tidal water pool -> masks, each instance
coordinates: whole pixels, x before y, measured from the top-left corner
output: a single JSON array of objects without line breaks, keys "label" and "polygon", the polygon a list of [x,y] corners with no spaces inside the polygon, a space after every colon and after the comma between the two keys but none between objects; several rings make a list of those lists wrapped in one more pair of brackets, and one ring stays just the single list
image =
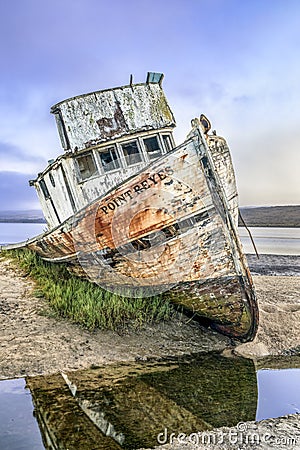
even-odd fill
[{"label": "tidal water pool", "polygon": [[256,420],[261,420],[273,417],[277,417],[289,414],[300,414],[300,369],[294,369],[286,369],[260,370],[257,372],[258,392],[258,402],[256,416]]},{"label": "tidal water pool", "polygon": [[0,382],[0,449],[15,450],[42,450],[45,448],[43,444],[41,435],[38,424],[33,414],[34,410],[31,395],[29,390],[25,388],[26,383],[24,379],[4,380]]},{"label": "tidal water pool", "polygon": [[151,448],[157,446],[163,433],[188,434],[223,426],[234,426],[239,423],[296,413],[300,412],[300,358],[296,356],[255,361],[238,357],[225,357],[215,353],[193,356],[157,361],[136,362],[97,367],[87,370],[14,380],[0,381],[0,448],[12,450],[78,450],[102,450]]}]

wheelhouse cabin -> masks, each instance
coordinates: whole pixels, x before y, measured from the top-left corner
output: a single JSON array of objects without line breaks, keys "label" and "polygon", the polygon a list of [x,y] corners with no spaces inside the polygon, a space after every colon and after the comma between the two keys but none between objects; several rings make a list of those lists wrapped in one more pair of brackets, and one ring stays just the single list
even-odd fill
[{"label": "wheelhouse cabin", "polygon": [[49,229],[54,228],[129,177],[135,174],[151,162],[173,149],[175,145],[172,133],[176,123],[161,86],[163,75],[149,72],[146,83],[129,85],[122,87],[94,92],[65,100],[53,106],[50,110],[55,116],[59,134],[64,153],[55,160],[51,160],[46,169],[30,182],[36,189]]}]

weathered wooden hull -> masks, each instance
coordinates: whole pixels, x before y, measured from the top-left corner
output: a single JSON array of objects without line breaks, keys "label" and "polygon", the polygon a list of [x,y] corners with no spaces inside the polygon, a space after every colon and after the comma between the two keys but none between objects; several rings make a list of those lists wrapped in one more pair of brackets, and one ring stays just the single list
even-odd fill
[{"label": "weathered wooden hull", "polygon": [[162,292],[176,304],[207,320],[216,330],[241,340],[251,340],[255,334],[258,322],[258,312],[254,288],[237,232],[237,201],[234,173],[223,162],[225,152],[214,146],[210,151],[200,127],[196,124],[187,141],[169,153],[158,159],[143,170],[89,205],[55,229],[25,244],[44,258],[56,262],[69,261],[77,271],[108,290],[130,296],[151,296]]}]

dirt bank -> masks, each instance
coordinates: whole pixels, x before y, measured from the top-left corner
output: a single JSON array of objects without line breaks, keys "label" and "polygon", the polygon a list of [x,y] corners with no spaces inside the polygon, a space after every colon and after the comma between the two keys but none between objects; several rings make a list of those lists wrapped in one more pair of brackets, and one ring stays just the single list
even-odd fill
[{"label": "dirt bank", "polygon": [[[89,332],[65,320],[59,320],[49,316],[50,312],[46,302],[42,299],[33,297],[34,283],[6,260],[0,258],[0,379],[29,375],[52,373],[62,370],[73,370],[123,360],[145,359],[149,357],[161,357],[224,349],[231,347],[230,340],[212,331],[205,329],[184,317],[179,316],[171,322],[155,325],[150,325],[137,332],[132,331],[120,334],[101,331]],[[260,309],[260,327],[255,341],[238,346],[234,351],[245,356],[262,356],[270,354],[278,354],[291,351],[300,344],[300,303],[299,299],[300,277],[278,276],[280,277],[258,276],[255,280]]]},{"label": "dirt bank", "polygon": [[33,296],[34,282],[24,276],[21,271],[6,260],[0,258],[0,379],[31,375],[54,373],[61,370],[73,370],[90,367],[92,364],[99,365],[116,361],[126,361],[151,357],[161,357],[224,349],[230,345],[230,340],[212,331],[208,331],[185,317],[178,317],[170,322],[147,326],[140,331],[132,331],[120,334],[108,331],[89,332],[66,320],[51,317],[49,308],[44,300]]}]

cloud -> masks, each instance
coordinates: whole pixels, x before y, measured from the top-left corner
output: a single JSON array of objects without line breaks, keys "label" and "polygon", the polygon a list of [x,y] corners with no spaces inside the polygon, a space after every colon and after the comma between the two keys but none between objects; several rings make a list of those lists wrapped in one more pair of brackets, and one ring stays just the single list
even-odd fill
[{"label": "cloud", "polygon": [[16,210],[35,209],[39,209],[40,207],[34,188],[29,186],[28,182],[29,178],[35,178],[35,174],[27,175],[20,173],[16,172],[0,171],[0,210]]},{"label": "cloud", "polygon": [[15,93],[11,94],[3,91],[0,87],[0,97],[2,93],[0,105],[0,170],[13,171],[18,171],[26,173],[33,173],[42,171],[47,164],[47,161],[56,157],[62,152],[57,132],[54,118],[50,113],[50,107],[52,103],[47,90],[40,90],[26,85],[26,90],[21,97]]},{"label": "cloud", "polygon": [[288,129],[283,127],[271,129],[267,127],[247,136],[237,135],[229,141],[231,147],[234,165],[235,165],[241,204],[245,205],[264,204],[268,205],[277,204],[299,204],[300,193],[299,180],[299,172],[300,160],[299,149],[297,143],[300,139],[300,133],[298,129],[293,127]]},{"label": "cloud", "polygon": [[[300,41],[299,17],[300,5],[297,0],[267,0],[263,1],[217,0],[210,2],[195,0],[154,0],[150,3],[144,0],[106,2],[102,0],[72,0],[44,2],[37,0],[25,0],[18,2],[3,2],[1,13],[0,42],[1,61],[0,86],[0,170],[35,174],[43,170],[48,161],[62,152],[57,134],[54,118],[49,114],[50,107],[59,101],[85,92],[126,84],[132,72],[135,82],[144,81],[147,70],[156,70],[165,72],[164,87],[178,125],[176,136],[179,144],[189,130],[190,120],[203,112],[211,119],[213,128],[229,140],[236,165],[242,202],[254,204],[268,201],[273,196],[274,203],[294,201],[298,177],[294,168],[297,164],[298,146],[296,138],[285,144],[288,135],[292,136],[300,121],[300,64],[298,56]],[[266,151],[272,135],[276,136],[270,150]],[[278,173],[285,187],[278,187]],[[249,186],[246,181],[250,172]]]},{"label": "cloud", "polygon": [[3,172],[20,172],[24,174],[30,174],[38,170],[44,163],[44,159],[38,156],[31,155],[27,155],[22,149],[14,145],[6,143],[0,142],[0,170]]}]

